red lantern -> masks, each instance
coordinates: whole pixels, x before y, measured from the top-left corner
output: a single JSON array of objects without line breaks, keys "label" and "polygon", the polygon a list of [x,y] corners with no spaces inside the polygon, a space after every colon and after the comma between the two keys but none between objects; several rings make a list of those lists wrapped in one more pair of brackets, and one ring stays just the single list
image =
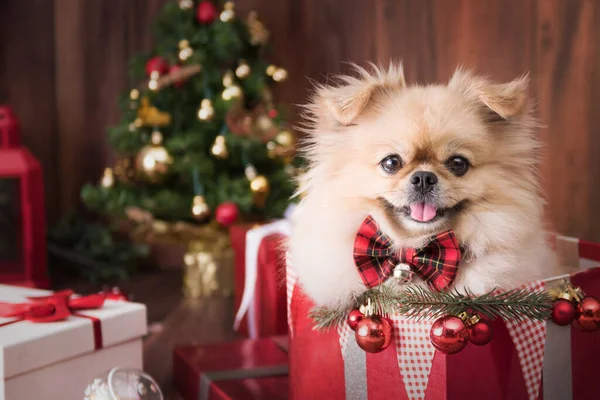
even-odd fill
[{"label": "red lantern", "polygon": [[19,124],[10,107],[0,105],[0,269],[0,282],[10,284],[35,287],[47,287],[49,283],[46,273],[46,240],[43,178],[40,164],[28,150],[20,145]]}]

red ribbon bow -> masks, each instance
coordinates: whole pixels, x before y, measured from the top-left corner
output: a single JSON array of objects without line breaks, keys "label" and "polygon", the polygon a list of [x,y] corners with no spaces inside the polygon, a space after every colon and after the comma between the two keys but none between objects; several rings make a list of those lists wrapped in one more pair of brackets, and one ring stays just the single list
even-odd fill
[{"label": "red ribbon bow", "polygon": [[422,247],[417,249],[409,248],[403,249],[399,252],[393,251],[391,239],[380,231],[375,221],[370,215],[362,224],[356,236],[354,247],[354,258],[356,267],[366,286],[370,288],[378,285],[385,281],[391,274],[396,265],[403,263],[408,264],[415,273],[436,290],[441,291],[447,288],[452,282],[456,275],[461,256],[461,251],[457,240],[452,230],[435,235]]},{"label": "red ribbon bow", "polygon": [[25,303],[12,303],[0,302],[0,317],[17,318],[14,320],[0,325],[2,326],[25,320],[38,323],[43,323],[61,321],[66,319],[71,315],[90,319],[92,323],[95,349],[97,350],[103,348],[103,341],[101,323],[100,319],[92,316],[76,313],[77,310],[96,309],[101,308],[104,304],[106,295],[102,293],[78,297],[72,297],[74,291],[70,290],[63,290],[48,296],[32,297],[28,297],[29,302]]},{"label": "red ribbon bow", "polygon": [[69,290],[63,290],[48,296],[32,297],[27,297],[31,302],[23,303],[12,303],[0,302],[0,317],[8,317],[22,319],[39,323],[52,322],[65,320],[77,310],[94,309],[101,308],[105,300],[105,294],[96,294],[85,296],[72,298],[73,291]]}]

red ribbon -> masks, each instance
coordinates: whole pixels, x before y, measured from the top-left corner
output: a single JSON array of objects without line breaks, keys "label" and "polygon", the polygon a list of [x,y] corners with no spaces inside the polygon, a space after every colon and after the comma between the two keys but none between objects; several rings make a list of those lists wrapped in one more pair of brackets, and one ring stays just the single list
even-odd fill
[{"label": "red ribbon", "polygon": [[93,325],[95,349],[99,349],[103,347],[101,324],[100,319],[90,316],[77,313],[78,310],[95,309],[101,308],[105,302],[106,295],[102,293],[78,297],[72,297],[74,291],[70,290],[63,290],[48,296],[32,297],[28,297],[29,302],[25,303],[12,303],[0,302],[0,317],[15,318],[17,319],[3,325],[25,320],[37,323],[46,323],[66,320],[71,315],[90,319]]}]

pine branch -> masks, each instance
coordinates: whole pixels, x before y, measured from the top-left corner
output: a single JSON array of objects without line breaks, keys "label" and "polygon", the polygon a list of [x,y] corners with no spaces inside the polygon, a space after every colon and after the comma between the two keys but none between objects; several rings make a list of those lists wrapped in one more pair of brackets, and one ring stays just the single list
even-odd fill
[{"label": "pine branch", "polygon": [[543,320],[549,317],[553,300],[552,296],[546,291],[531,291],[524,288],[515,289],[504,292],[493,290],[481,296],[476,296],[467,289],[463,294],[457,290],[441,292],[434,291],[421,286],[409,286],[401,290],[392,286],[383,285],[381,288],[368,290],[349,306],[332,309],[321,307],[313,309],[310,315],[315,322],[315,329],[319,330],[330,328],[344,321],[349,312],[363,304],[369,299],[375,308],[375,313],[382,316],[399,315],[405,318],[420,319],[435,319],[448,315],[458,315],[463,312],[468,311],[482,315],[492,319],[499,318],[506,320],[522,321],[526,319]]}]

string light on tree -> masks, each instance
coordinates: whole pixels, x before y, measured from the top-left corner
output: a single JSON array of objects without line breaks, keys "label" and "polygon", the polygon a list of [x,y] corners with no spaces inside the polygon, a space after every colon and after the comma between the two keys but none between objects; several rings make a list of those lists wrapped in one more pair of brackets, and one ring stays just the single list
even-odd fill
[{"label": "string light on tree", "polygon": [[188,10],[193,8],[194,4],[193,0],[179,0],[179,5],[180,9],[184,10]]},{"label": "string light on tree", "polygon": [[211,154],[217,158],[221,159],[225,159],[229,157],[229,154],[227,146],[226,139],[224,135],[221,134],[216,137],[214,142],[211,148]]},{"label": "string light on tree", "polygon": [[245,170],[245,174],[247,178],[250,182],[250,189],[252,193],[253,201],[254,205],[258,208],[264,208],[270,191],[270,185],[268,179],[263,175],[258,175],[255,166],[252,164],[247,164]]},{"label": "string light on tree", "polygon": [[114,184],[114,179],[113,170],[110,168],[105,168],[103,175],[100,182],[101,186],[105,188],[109,188],[113,186]]},{"label": "string light on tree", "polygon": [[130,108],[132,109],[136,109],[138,106],[138,102],[140,94],[138,89],[132,89],[130,92]]},{"label": "string light on tree", "polygon": [[210,209],[207,204],[203,195],[197,195],[193,197],[192,210],[192,214],[195,219],[200,221],[204,220],[210,216]]},{"label": "string light on tree", "polygon": [[236,76],[240,79],[244,79],[248,77],[249,76],[251,72],[251,68],[250,67],[245,60],[241,60],[235,72]]},{"label": "string light on tree", "polygon": [[277,68],[275,72],[272,75],[273,80],[277,82],[281,82],[286,80],[288,76],[287,70],[286,70],[282,68]]},{"label": "string light on tree", "polygon": [[136,168],[145,178],[151,182],[156,183],[160,181],[167,173],[172,160],[168,152],[162,145],[162,135],[157,129],[152,133],[151,140],[151,145],[146,146],[141,149],[136,158]]},{"label": "string light on tree", "polygon": [[272,77],[277,70],[277,67],[274,65],[269,65],[266,69],[266,74],[271,77]]},{"label": "string light on tree", "polygon": [[220,16],[220,20],[223,22],[228,22],[232,20],[235,16],[234,3],[231,1],[226,1],[224,5],[224,9],[221,13]]},{"label": "string light on tree", "polygon": [[193,54],[193,50],[190,46],[190,44],[188,40],[184,39],[185,40],[181,40],[178,44],[179,51],[178,56],[181,61],[185,61],[190,58]]},{"label": "string light on tree", "polygon": [[225,88],[222,93],[222,98],[227,101],[240,98],[242,95],[242,91],[240,87],[234,83],[233,72],[228,70],[223,77],[223,85]]},{"label": "string light on tree", "polygon": [[210,99],[206,98],[201,101],[201,104],[197,114],[198,118],[199,119],[203,121],[208,121],[212,120],[213,117],[215,112],[212,103]]}]

